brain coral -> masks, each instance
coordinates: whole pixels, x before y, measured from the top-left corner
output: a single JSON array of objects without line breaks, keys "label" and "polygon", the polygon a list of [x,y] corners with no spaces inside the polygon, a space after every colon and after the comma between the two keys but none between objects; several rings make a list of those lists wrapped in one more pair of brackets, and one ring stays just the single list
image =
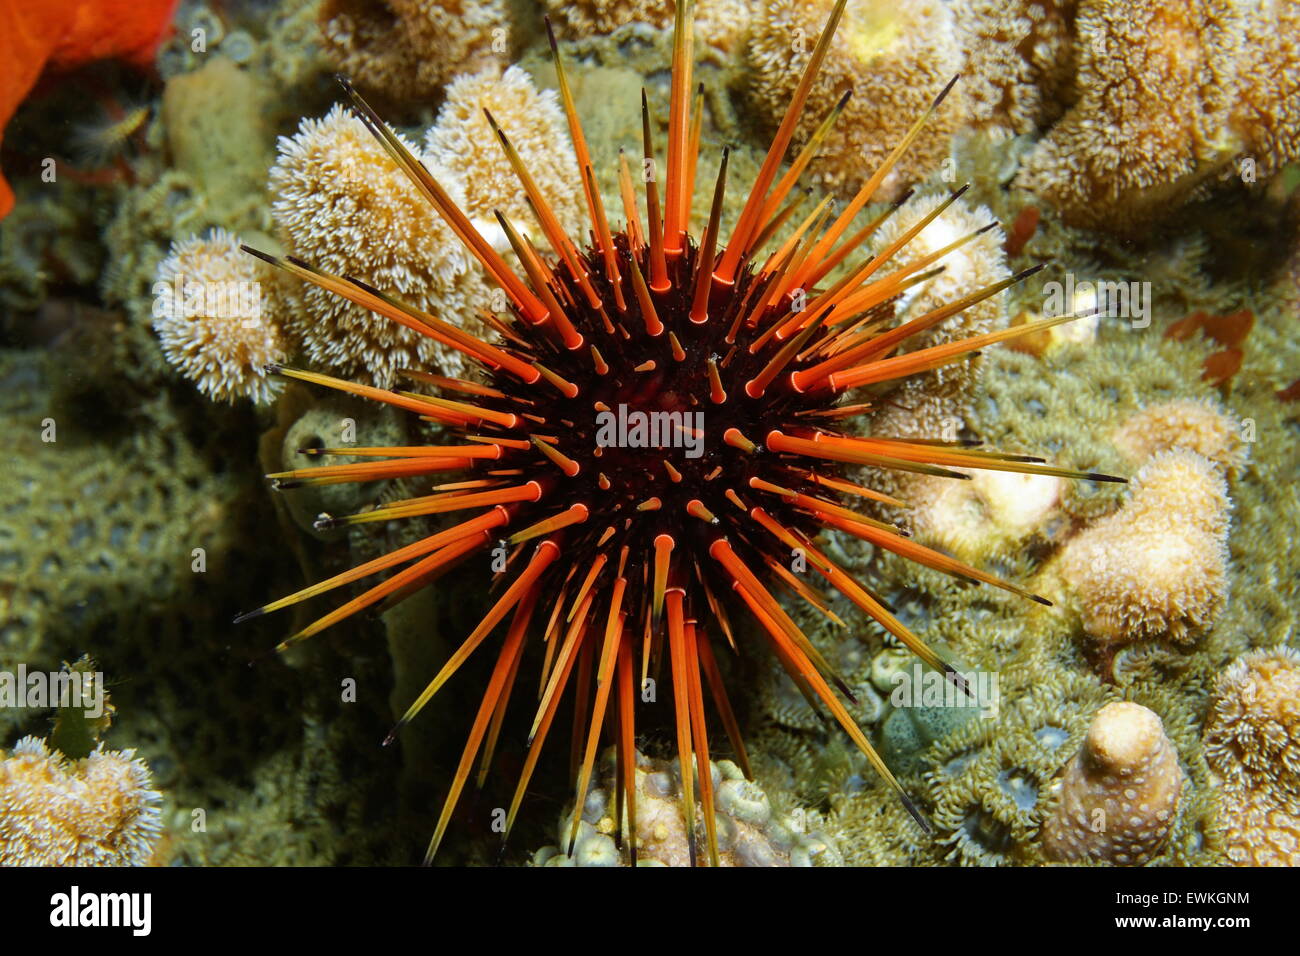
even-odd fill
[{"label": "brain coral", "polygon": [[[950,79],[961,70],[961,54],[954,35],[950,6],[937,0],[851,0],[803,113],[799,134],[805,140],[849,87],[854,93],[810,169],[828,186],[851,191],[867,179]],[[754,24],[750,47],[753,94],[762,112],[774,121],[784,113],[813,50],[815,40],[834,5],[834,0],[776,0],[762,7]],[[898,166],[882,181],[879,198],[899,196],[906,184],[933,170],[946,157],[948,140],[962,115],[952,98],[929,120]]]},{"label": "brain coral", "polygon": [[347,74],[361,86],[377,90],[396,99],[429,99],[457,71],[474,70],[496,54],[506,52],[509,18],[504,0],[324,0],[319,9],[320,34],[327,54],[339,70]]},{"label": "brain coral", "polygon": [[[814,812],[782,813],[773,807],[766,791],[745,777],[734,763],[725,760],[710,764],[717,800],[717,832],[720,866],[797,866],[830,865],[840,862],[839,855],[814,826],[819,819]],[[638,752],[636,811],[638,865],[663,866],[690,866],[691,855],[681,808],[678,762],[651,759]],[[601,785],[588,793],[572,855],[566,855],[554,846],[544,848],[533,855],[534,866],[623,866],[624,856],[613,839],[619,824],[609,798],[614,786],[615,763],[612,749],[601,760]],[[567,846],[573,817],[571,809],[562,815],[558,829],[559,845]]]},{"label": "brain coral", "polygon": [[[469,300],[474,275],[456,237],[356,118],[337,105],[321,120],[304,119],[296,136],[279,139],[279,158],[271,171],[269,186],[274,197],[273,216],[285,251],[333,274],[364,276],[367,282],[423,310],[446,315],[457,321],[473,313]],[[300,339],[309,362],[384,385],[391,384],[398,369],[436,366],[456,377],[465,371],[458,352],[438,346],[432,340],[314,286],[295,283],[285,286],[284,324]]]},{"label": "brain coral", "polygon": [[102,745],[87,757],[71,763],[35,737],[21,739],[9,757],[0,761],[0,866],[132,866],[146,864],[161,831],[158,804],[162,796],[153,789],[148,768],[130,752],[104,751]]},{"label": "brain coral", "polygon": [[1288,647],[1249,652],[1230,666],[1218,679],[1203,735],[1208,760],[1224,791],[1228,858],[1236,865],[1300,865],[1300,656]]},{"label": "brain coral", "polygon": [[1165,734],[1160,718],[1147,707],[1129,701],[1106,704],[1094,717],[1081,751],[1070,761],[1060,782],[1060,801],[1044,824],[1043,847],[1049,858],[1062,861],[1099,860],[1121,865],[1135,865],[1147,862],[1164,845],[1176,815],[1185,780],[1176,751]]},{"label": "brain coral", "polygon": [[494,65],[476,74],[459,76],[447,86],[445,101],[424,142],[428,159],[463,183],[466,200],[462,207],[470,215],[492,223],[494,210],[501,210],[517,227],[532,230],[535,220],[506,153],[483,113],[488,110],[511,143],[570,235],[581,235],[578,198],[582,190],[573,188],[574,157],[565,119],[553,90],[538,91],[528,73],[514,64],[504,70]]},{"label": "brain coral", "polygon": [[265,372],[266,365],[285,361],[288,342],[275,317],[267,311],[261,295],[271,284],[264,264],[241,251],[239,240],[218,228],[207,238],[192,237],[173,243],[169,256],[157,267],[153,324],[166,359],[213,400],[230,401],[246,397],[261,405],[271,402],[280,384]]},{"label": "brain coral", "polygon": [[1167,637],[1185,643],[1213,621],[1223,606],[1227,589],[1227,540],[1230,505],[1226,484],[1217,466],[1193,452],[1177,450],[1158,454],[1137,474],[1129,501],[1116,513],[1097,521],[1067,544],[1061,556],[1061,572],[1073,591],[1087,632],[1097,641],[1109,645],[1147,638]]}]

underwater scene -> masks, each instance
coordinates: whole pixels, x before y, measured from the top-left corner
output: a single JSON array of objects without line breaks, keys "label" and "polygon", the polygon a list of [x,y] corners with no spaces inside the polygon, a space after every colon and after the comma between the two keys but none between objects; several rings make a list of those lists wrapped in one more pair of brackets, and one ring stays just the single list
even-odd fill
[{"label": "underwater scene", "polygon": [[0,0],[0,866],[952,866],[1255,867],[1300,865],[1300,0]]}]

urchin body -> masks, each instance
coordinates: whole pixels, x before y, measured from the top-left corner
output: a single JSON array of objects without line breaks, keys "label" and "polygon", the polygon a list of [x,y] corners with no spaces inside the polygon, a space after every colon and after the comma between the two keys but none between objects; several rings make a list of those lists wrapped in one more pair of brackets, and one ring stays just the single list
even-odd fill
[{"label": "urchin body", "polygon": [[[819,586],[828,584],[960,687],[960,675],[817,546],[821,530],[840,530],[933,568],[1045,602],[1008,582],[911,541],[899,529],[857,511],[861,500],[903,503],[844,478],[846,466],[869,464],[965,481],[971,469],[1084,477],[1034,458],[972,449],[964,442],[859,437],[843,423],[870,407],[841,401],[850,390],[958,363],[981,347],[1068,321],[1064,316],[907,352],[908,340],[1002,291],[1027,273],[1009,277],[894,326],[891,303],[908,288],[937,274],[935,263],[994,226],[980,227],[897,269],[893,256],[962,194],[949,196],[872,257],[849,259],[892,210],[860,228],[854,221],[953,84],[946,86],[886,162],[834,219],[826,198],[779,245],[772,241],[802,201],[794,187],[843,105],[843,98],[781,177],[779,169],[845,3],[839,0],[728,240],[719,238],[728,159],[724,153],[709,218],[696,243],[689,228],[701,105],[692,108],[690,2],[677,7],[667,158],[662,205],[655,176],[644,180],[646,221],[641,221],[628,164],[621,163],[624,229],[611,229],[553,35],[558,78],[591,222],[591,245],[580,249],[569,236],[506,135],[487,115],[553,254],[544,256],[500,211],[496,216],[518,265],[508,264],[432,174],[345,82],[358,117],[501,288],[507,307],[484,317],[498,335],[487,341],[351,276],[332,275],[299,260],[254,254],[306,280],[466,355],[481,367],[487,384],[406,369],[426,391],[387,390],[280,366],[281,374],[389,404],[444,426],[452,445],[314,450],[363,460],[272,475],[280,486],[436,476],[428,494],[324,521],[340,525],[467,511],[475,514],[428,537],[254,611],[270,612],[383,572],[394,573],[283,642],[299,641],[366,607],[402,599],[457,565],[494,551],[493,605],[401,719],[403,726],[490,640],[497,657],[429,849],[434,854],[477,762],[487,765],[500,733],[529,640],[545,645],[541,692],[528,734],[528,753],[505,824],[509,831],[565,694],[573,695],[587,724],[576,723],[572,747],[579,760],[572,842],[603,733],[614,737],[623,821],[636,819],[635,752],[641,681],[657,665],[667,669],[680,767],[709,766],[708,700],[746,776],[749,763],[714,652],[740,647],[733,615],[744,615],[813,708],[837,722],[925,825],[845,706],[848,689],[774,595],[782,588],[838,622]],[[687,772],[682,778],[682,808],[693,858],[697,796],[711,861],[718,861],[712,777]],[[654,169],[650,114],[643,96],[642,125],[647,169]]]}]

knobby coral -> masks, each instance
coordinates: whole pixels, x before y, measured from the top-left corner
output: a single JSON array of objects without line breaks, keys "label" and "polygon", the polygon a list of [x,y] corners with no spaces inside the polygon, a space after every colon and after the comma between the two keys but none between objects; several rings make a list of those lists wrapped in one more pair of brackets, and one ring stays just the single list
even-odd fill
[{"label": "knobby coral", "polygon": [[[634,831],[639,849],[638,865],[690,866],[692,850],[681,805],[682,780],[676,761],[655,760],[637,752],[635,827],[620,826],[612,797],[618,789],[616,761],[612,749],[602,757],[598,786],[589,791],[570,853],[559,849],[570,845],[571,813],[562,814],[557,831],[560,846],[545,847],[533,856],[534,864],[550,866],[621,866],[622,858],[613,836],[617,832]],[[716,791],[719,863],[726,867],[831,865],[841,860],[818,827],[819,819],[814,811],[785,812],[773,806],[766,791],[750,779],[730,760],[710,763],[711,780]]]},{"label": "knobby coral", "polygon": [[1212,622],[1225,603],[1227,587],[1227,540],[1230,505],[1226,483],[1217,465],[1190,451],[1175,450],[1157,454],[1137,475],[1129,501],[1117,512],[1096,522],[1068,543],[1060,558],[1063,577],[1073,591],[1087,633],[1101,644],[1112,645],[1148,638],[1166,637],[1186,644]]},{"label": "knobby coral", "polygon": [[1106,704],[1094,718],[1080,752],[1070,761],[1060,781],[1060,800],[1044,824],[1043,847],[1049,858],[1062,861],[1099,860],[1121,865],[1145,864],[1163,846],[1175,818],[1185,781],[1176,751],[1166,735],[1159,717],[1147,707],[1129,701]]}]

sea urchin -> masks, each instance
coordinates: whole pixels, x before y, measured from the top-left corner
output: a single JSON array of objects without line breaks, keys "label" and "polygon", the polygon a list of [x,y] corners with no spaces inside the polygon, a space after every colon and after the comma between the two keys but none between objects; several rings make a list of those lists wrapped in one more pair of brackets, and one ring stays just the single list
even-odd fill
[{"label": "sea urchin", "polygon": [[[924,115],[834,221],[823,201],[776,251],[759,256],[798,203],[787,201],[838,107],[778,181],[776,176],[845,4],[836,4],[727,243],[718,236],[728,160],[724,154],[703,239],[692,239],[689,222],[701,107],[692,105],[692,3],[677,4],[663,203],[654,174],[644,177],[648,221],[641,223],[627,162],[620,170],[625,229],[611,231],[553,35],[551,43],[592,228],[589,248],[567,236],[502,129],[492,124],[556,258],[548,260],[505,216],[497,216],[526,277],[516,274],[431,175],[345,81],[356,113],[508,296],[510,307],[487,317],[500,338],[488,343],[354,278],[326,274],[301,261],[254,253],[304,279],[463,352],[485,370],[483,383],[412,371],[410,377],[456,398],[381,389],[277,365],[280,374],[401,407],[460,436],[455,445],[316,450],[374,460],[272,474],[279,486],[463,473],[425,495],[322,522],[341,525],[461,511],[475,512],[468,520],[251,612],[259,615],[394,568],[395,573],[284,642],[297,642],[370,605],[407,594],[504,538],[509,549],[494,605],[401,719],[409,722],[508,616],[509,625],[428,851],[433,857],[476,760],[491,755],[530,634],[545,641],[543,687],[529,736],[529,751],[505,825],[508,833],[564,693],[571,690],[590,718],[581,741],[574,832],[603,730],[615,739],[624,823],[635,818],[635,706],[640,685],[666,646],[681,767],[707,767],[706,691],[747,774],[745,751],[714,655],[714,641],[737,642],[731,614],[743,606],[804,696],[830,713],[885,778],[899,787],[842,702],[848,691],[767,587],[770,580],[830,614],[824,595],[790,568],[793,553],[933,667],[961,678],[814,543],[822,528],[838,529],[932,567],[1029,596],[1017,587],[909,540],[904,534],[841,503],[854,497],[898,503],[842,477],[845,465],[883,466],[963,479],[954,466],[1082,477],[1025,457],[976,450],[962,443],[853,437],[838,426],[869,406],[839,404],[846,391],[961,361],[977,348],[1069,319],[1062,317],[900,354],[907,339],[1023,278],[1015,276],[893,328],[891,301],[977,232],[879,277],[890,257],[947,207],[943,203],[878,254],[828,280],[885,217],[849,234],[850,225],[925,123]],[[718,860],[711,776],[683,772],[683,810],[693,846],[698,792],[710,861]],[[646,170],[655,169],[649,110],[642,99]]]}]

